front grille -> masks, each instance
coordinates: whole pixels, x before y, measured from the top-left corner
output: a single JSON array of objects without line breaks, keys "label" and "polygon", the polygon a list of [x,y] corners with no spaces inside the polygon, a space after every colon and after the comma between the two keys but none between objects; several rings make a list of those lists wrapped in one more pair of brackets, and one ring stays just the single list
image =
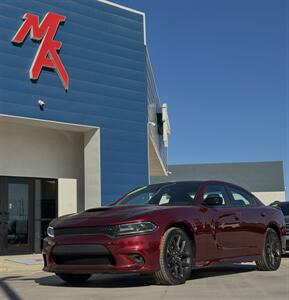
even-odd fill
[{"label": "front grille", "polygon": [[54,231],[55,236],[72,235],[78,235],[103,234],[111,236],[113,236],[116,228],[115,226],[97,226],[95,227],[87,227],[67,228],[55,228]]},{"label": "front grille", "polygon": [[73,256],[64,255],[60,256],[53,256],[53,259],[57,265],[87,265],[92,266],[90,265],[99,266],[113,266],[116,264],[115,261],[112,256],[91,256],[93,255],[85,256],[79,255]]},{"label": "front grille", "polygon": [[289,223],[286,223],[286,235],[289,235]]},{"label": "front grille", "polygon": [[102,245],[88,244],[78,244],[76,245],[57,245],[53,247],[52,252],[52,257],[56,264],[63,265],[93,265],[110,266],[114,266],[116,263],[114,258],[106,247]]}]

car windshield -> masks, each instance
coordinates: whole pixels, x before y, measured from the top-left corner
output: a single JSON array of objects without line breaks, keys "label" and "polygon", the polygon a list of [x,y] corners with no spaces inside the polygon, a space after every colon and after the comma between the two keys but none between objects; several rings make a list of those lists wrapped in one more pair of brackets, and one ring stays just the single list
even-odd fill
[{"label": "car windshield", "polygon": [[112,205],[157,205],[162,206],[166,205],[169,206],[173,206],[192,205],[196,194],[200,185],[198,182],[179,182],[181,183],[176,183],[158,184],[145,186],[134,190],[128,194]]}]

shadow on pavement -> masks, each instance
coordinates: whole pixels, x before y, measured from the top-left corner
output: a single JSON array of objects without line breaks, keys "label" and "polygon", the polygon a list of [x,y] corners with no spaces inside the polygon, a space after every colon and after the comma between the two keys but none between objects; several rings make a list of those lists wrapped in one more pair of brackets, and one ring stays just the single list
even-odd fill
[{"label": "shadow on pavement", "polygon": [[[97,275],[94,275],[91,279],[84,283],[80,284],[72,284],[64,282],[55,275],[43,277],[35,279],[22,279],[25,280],[33,280],[40,285],[49,286],[70,287],[97,288],[95,287],[104,288],[124,288],[146,286],[153,285],[155,284],[153,280],[150,275],[128,274],[121,275],[117,274],[101,274]],[[228,275],[248,272],[255,271],[256,269],[255,265],[247,265],[235,264],[231,265],[212,267],[208,267],[203,269],[193,270],[190,280],[198,280],[200,279],[218,276],[224,276]]]},{"label": "shadow on pavement", "polygon": [[90,288],[88,287],[94,288],[98,287],[105,288],[124,288],[144,286],[148,286],[154,284],[152,280],[148,278],[148,279],[137,274],[122,275],[108,274],[103,274],[101,275],[95,275],[91,277],[91,279],[84,283],[78,284],[65,282],[60,279],[56,275],[52,276],[44,277],[36,279],[35,282],[41,285],[50,286],[75,287],[80,288],[78,287]]},{"label": "shadow on pavement", "polygon": [[203,268],[201,269],[197,269],[192,271],[191,280],[195,280],[199,279],[212,277],[229,275],[248,272],[256,271],[256,268],[255,264],[229,264],[231,265],[216,266]]},{"label": "shadow on pavement", "polygon": [[6,276],[8,277],[4,277],[0,278],[0,288],[4,293],[6,295],[7,299],[12,300],[20,300],[22,299],[10,286],[6,281],[8,280],[20,278],[22,276]]}]

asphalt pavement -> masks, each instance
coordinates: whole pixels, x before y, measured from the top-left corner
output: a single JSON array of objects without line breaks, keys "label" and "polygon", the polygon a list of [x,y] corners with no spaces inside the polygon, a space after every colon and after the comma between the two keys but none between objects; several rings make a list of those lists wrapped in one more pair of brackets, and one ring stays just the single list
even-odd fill
[{"label": "asphalt pavement", "polygon": [[184,285],[176,286],[162,286],[156,285],[151,281],[138,275],[115,275],[101,274],[95,275],[86,283],[76,285],[65,283],[55,275],[36,270],[34,265],[29,272],[29,267],[26,267],[25,271],[17,271],[0,274],[0,299],[18,300],[23,299],[31,300],[62,299],[76,300],[85,299],[123,299],[127,300],[158,299],[193,299],[236,300],[240,299],[253,300],[270,300],[289,299],[289,256],[283,258],[282,264],[278,271],[272,272],[265,272],[257,271],[254,264],[241,264],[212,267],[193,271],[191,278]]}]

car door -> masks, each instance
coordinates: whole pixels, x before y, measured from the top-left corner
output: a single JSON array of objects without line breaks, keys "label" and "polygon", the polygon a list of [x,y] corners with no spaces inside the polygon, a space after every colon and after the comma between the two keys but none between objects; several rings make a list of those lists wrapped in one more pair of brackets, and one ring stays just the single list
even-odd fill
[{"label": "car door", "polygon": [[240,239],[243,235],[241,224],[241,219],[239,209],[231,206],[231,202],[225,185],[217,184],[210,184],[205,187],[203,195],[203,200],[211,194],[218,194],[223,200],[223,204],[221,205],[211,207],[207,207],[207,222],[210,222],[210,229],[214,242],[216,251],[215,252],[215,259],[221,259],[238,256],[242,255],[242,243]]},{"label": "car door", "polygon": [[232,207],[233,207],[238,211],[241,223],[240,226],[242,230],[239,236],[239,242],[243,250],[241,255],[246,256],[255,255],[259,255],[262,250],[259,245],[263,245],[264,233],[265,230],[264,225],[264,218],[266,217],[266,213],[262,211],[265,210],[257,204],[255,197],[247,191],[240,188],[232,185],[227,186]]}]

